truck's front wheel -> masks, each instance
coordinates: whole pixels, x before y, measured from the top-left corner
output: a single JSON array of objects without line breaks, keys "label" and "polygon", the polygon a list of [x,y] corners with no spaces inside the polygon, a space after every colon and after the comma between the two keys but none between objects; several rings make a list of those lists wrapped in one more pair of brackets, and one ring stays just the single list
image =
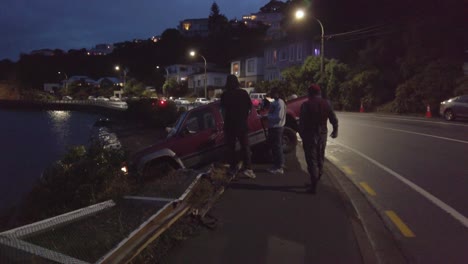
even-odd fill
[{"label": "truck's front wheel", "polygon": [[282,139],[283,145],[283,152],[285,153],[289,153],[295,150],[297,144],[297,140],[296,131],[288,127],[284,127],[283,135]]},{"label": "truck's front wheel", "polygon": [[144,182],[147,181],[166,176],[167,175],[173,173],[176,169],[170,161],[166,159],[159,159],[161,160],[157,160],[150,162],[146,165],[145,166],[141,176],[143,177],[140,180]]}]

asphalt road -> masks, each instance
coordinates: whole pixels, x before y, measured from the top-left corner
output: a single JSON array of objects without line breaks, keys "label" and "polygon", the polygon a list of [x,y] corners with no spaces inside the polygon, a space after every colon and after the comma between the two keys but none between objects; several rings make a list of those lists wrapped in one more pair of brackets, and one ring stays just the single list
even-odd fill
[{"label": "asphalt road", "polygon": [[468,122],[449,123],[442,120],[354,113],[338,113],[339,123],[339,136],[336,140],[329,139],[326,156],[330,161],[338,166],[367,196],[396,238],[403,251],[411,263],[468,263]]}]

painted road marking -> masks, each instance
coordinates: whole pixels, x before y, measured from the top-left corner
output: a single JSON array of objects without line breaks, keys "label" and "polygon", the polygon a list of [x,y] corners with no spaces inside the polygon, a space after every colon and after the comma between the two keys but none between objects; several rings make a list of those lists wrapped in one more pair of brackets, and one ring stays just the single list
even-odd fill
[{"label": "painted road marking", "polygon": [[460,143],[468,144],[468,141],[461,140],[450,138],[437,136],[429,134],[420,133],[411,131],[396,129],[370,125],[358,124],[359,125],[363,126],[379,128],[387,130],[395,131],[400,132],[411,134],[414,134],[429,137],[446,140],[448,141],[452,141]]},{"label": "painted road marking", "polygon": [[403,236],[408,237],[415,237],[415,235],[411,230],[401,219],[394,211],[385,211],[385,212],[390,219],[397,227],[403,235]]},{"label": "painted road marking", "polygon": [[417,117],[412,118],[408,117],[407,118],[391,117],[384,116],[378,115],[367,114],[363,115],[362,113],[358,114],[352,113],[338,112],[336,112],[344,115],[348,115],[358,117],[370,117],[378,119],[384,119],[397,120],[415,122],[428,123],[444,125],[455,126],[459,126],[468,127],[468,125],[464,124],[449,122],[439,121],[435,121],[423,120]]},{"label": "painted road marking", "polygon": [[334,140],[330,142],[332,142],[349,150],[353,152],[366,159],[378,167],[382,169],[402,182],[426,198],[438,207],[449,214],[467,228],[468,228],[468,219],[463,215],[433,195],[401,175],[380,163],[359,151],[354,149],[339,142]]},{"label": "painted road marking", "polygon": [[347,166],[343,166],[343,170],[344,170],[346,174],[351,175],[355,175],[354,171],[349,167]]},{"label": "painted road marking", "polygon": [[368,194],[372,196],[376,196],[376,192],[365,182],[361,182],[359,183],[361,186]]}]

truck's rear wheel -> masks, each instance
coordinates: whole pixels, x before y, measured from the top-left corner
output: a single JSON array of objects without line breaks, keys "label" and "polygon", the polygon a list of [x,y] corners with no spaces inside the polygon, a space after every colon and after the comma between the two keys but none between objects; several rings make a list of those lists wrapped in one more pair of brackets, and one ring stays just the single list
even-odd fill
[{"label": "truck's rear wheel", "polygon": [[284,127],[283,135],[282,139],[283,143],[283,152],[285,153],[289,153],[295,150],[297,144],[297,140],[296,131],[288,127]]}]

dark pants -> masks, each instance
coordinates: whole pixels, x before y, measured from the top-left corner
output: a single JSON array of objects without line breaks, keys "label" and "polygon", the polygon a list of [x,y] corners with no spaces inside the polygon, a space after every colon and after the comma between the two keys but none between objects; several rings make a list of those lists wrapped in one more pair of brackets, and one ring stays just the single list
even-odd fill
[{"label": "dark pants", "polygon": [[238,160],[236,153],[236,141],[238,140],[241,148],[241,152],[243,163],[244,169],[251,169],[251,153],[248,138],[248,132],[236,131],[225,131],[225,138],[228,149],[227,155],[231,170],[235,170],[237,166]]},{"label": "dark pants", "polygon": [[317,184],[320,179],[323,172],[323,168],[325,152],[327,136],[327,134],[321,134],[321,135],[305,139],[303,139],[303,147],[306,161],[311,179],[311,187],[315,189]]},{"label": "dark pants", "polygon": [[269,143],[272,153],[273,161],[273,165],[274,169],[279,169],[283,168],[284,164],[284,158],[282,144],[283,144],[282,139],[284,128],[282,127],[279,127],[275,128],[269,128],[268,131],[268,139]]}]

